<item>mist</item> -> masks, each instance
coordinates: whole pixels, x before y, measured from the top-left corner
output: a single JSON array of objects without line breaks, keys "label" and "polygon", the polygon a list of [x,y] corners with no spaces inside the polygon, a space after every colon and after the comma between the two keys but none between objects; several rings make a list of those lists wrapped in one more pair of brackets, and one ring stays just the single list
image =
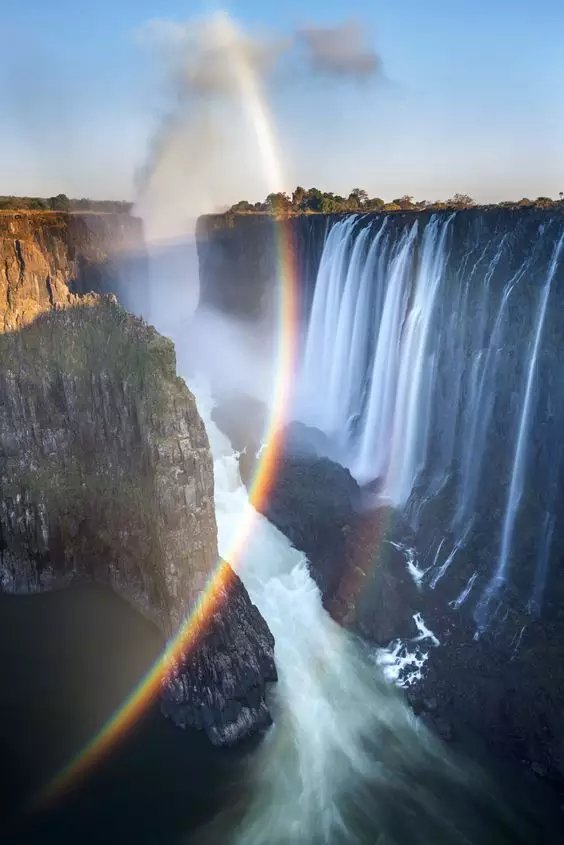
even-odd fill
[{"label": "mist", "polygon": [[[163,114],[151,143],[146,162],[138,174],[138,210],[145,219],[148,239],[152,241],[180,236],[193,229],[195,217],[204,212],[221,211],[238,200],[248,198],[262,199],[271,191],[292,190],[294,165],[287,159],[269,106],[273,95],[281,90],[287,94],[310,80],[318,80],[323,87],[332,87],[339,78],[356,84],[381,75],[382,60],[366,41],[360,22],[350,21],[330,28],[317,25],[299,28],[289,34],[278,32],[247,33],[223,11],[205,18],[181,22],[151,20],[138,31],[138,40],[160,72],[163,88]],[[317,107],[312,98],[312,111]]]},{"label": "mist", "polygon": [[338,79],[362,84],[381,75],[381,59],[366,41],[360,22],[350,21],[330,27],[311,24],[288,33],[273,31],[247,32],[224,12],[203,18],[181,22],[160,19],[147,22],[137,33],[137,39],[162,79],[162,113],[144,163],[137,176],[138,198],[136,211],[144,220],[150,260],[150,293],[145,315],[161,331],[174,339],[183,372],[200,372],[208,378],[216,394],[245,393],[267,403],[271,398],[274,373],[273,350],[275,339],[267,326],[251,326],[208,310],[198,309],[199,295],[198,264],[194,232],[196,218],[203,213],[220,211],[242,198],[264,198],[270,191],[291,190],[292,164],[285,159],[268,100],[278,91],[291,91],[309,79],[330,90]]},{"label": "mist", "polygon": [[[226,14],[222,13],[198,20],[178,23],[167,21],[150,21],[138,34],[139,39],[157,65],[163,79],[164,116],[157,128],[144,166],[138,174],[139,210],[146,222],[147,238],[152,241],[184,236],[193,230],[196,217],[203,212],[221,211],[237,198],[256,194],[261,197],[271,190],[268,174],[256,164],[260,153],[255,131],[245,110],[244,95],[239,80],[238,65],[243,63],[259,89],[272,69],[281,46],[272,40],[254,38],[242,32]],[[266,105],[263,92],[259,92],[264,110]]]}]

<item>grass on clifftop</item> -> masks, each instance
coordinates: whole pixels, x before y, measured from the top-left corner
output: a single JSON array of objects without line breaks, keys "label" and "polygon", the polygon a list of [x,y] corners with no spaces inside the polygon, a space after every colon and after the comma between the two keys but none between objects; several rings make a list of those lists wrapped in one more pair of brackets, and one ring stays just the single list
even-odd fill
[{"label": "grass on clifftop", "polygon": [[113,384],[121,384],[124,390],[144,398],[149,410],[157,410],[162,400],[163,382],[176,379],[175,345],[141,320],[127,313],[120,305],[108,298],[97,298],[92,301],[45,313],[20,330],[0,334],[0,360],[3,369],[32,384],[40,386],[62,374],[82,380],[84,397],[87,401],[92,376],[109,375]]}]

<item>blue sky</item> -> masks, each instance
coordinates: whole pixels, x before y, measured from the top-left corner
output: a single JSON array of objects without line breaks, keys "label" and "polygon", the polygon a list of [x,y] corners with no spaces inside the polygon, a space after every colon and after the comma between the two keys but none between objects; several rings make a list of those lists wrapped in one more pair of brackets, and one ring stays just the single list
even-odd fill
[{"label": "blue sky", "polygon": [[[221,4],[246,30],[284,35],[303,25],[333,25],[352,18],[361,22],[368,39],[381,58],[385,79],[370,79],[359,84],[303,79],[268,92],[286,165],[288,188],[297,182],[343,193],[358,185],[386,199],[407,193],[433,200],[464,190],[482,201],[556,194],[564,188],[564,5],[558,0],[398,0],[299,2],[232,2]],[[220,8],[209,3],[174,0],[99,0],[95,3],[60,0],[27,0],[18,4],[3,0],[0,103],[0,193],[51,194],[63,191],[73,196],[134,197],[135,173],[146,163],[148,147],[167,105],[161,71],[135,34],[151,18],[185,21]]]}]

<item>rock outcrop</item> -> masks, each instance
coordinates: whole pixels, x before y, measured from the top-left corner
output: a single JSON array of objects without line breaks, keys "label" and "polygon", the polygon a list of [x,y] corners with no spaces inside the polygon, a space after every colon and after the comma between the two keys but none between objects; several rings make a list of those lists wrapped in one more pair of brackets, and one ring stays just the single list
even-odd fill
[{"label": "rock outcrop", "polygon": [[142,307],[147,288],[147,267],[141,220],[127,214],[39,212],[5,212],[0,212],[0,332],[21,328],[46,310],[78,302],[77,295],[91,291],[117,294],[127,307]]},{"label": "rock outcrop", "polygon": [[176,375],[174,345],[146,324],[126,313],[111,297],[73,295],[67,284],[74,272],[65,261],[61,232],[51,232],[52,242],[32,243],[47,236],[43,229],[24,246],[21,236],[10,246],[16,264],[4,262],[4,282],[8,281],[2,314],[7,329],[0,338],[0,590],[24,594],[63,587],[76,580],[91,580],[108,585],[154,622],[168,638],[175,637],[186,616],[197,606],[213,572],[220,573],[196,638],[189,638],[162,687],[162,710],[178,724],[204,729],[214,744],[230,744],[270,722],[265,699],[265,683],[276,679],[272,636],[237,576],[218,560],[213,493],[213,467],[207,436],[190,391]]},{"label": "rock outcrop", "polygon": [[[397,528],[398,515],[388,508],[370,509],[363,499],[363,492],[348,470],[326,455],[331,451],[329,441],[321,431],[294,421],[284,431],[282,452],[278,460],[276,478],[268,496],[260,502],[261,511],[295,546],[306,554],[311,574],[319,587],[324,605],[334,618],[349,629],[379,645],[386,645],[395,638],[416,634],[413,616],[420,608],[420,596],[401,551],[391,541]],[[238,395],[221,400],[213,410],[213,419],[239,453],[239,465],[242,479],[248,487],[252,482],[257,462],[257,453],[264,428],[265,406],[250,396]]]}]

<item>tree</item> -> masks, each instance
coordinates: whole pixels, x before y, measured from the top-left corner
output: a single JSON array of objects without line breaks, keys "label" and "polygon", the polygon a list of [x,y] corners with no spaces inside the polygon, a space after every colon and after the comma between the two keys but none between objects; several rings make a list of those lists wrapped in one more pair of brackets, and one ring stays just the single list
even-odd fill
[{"label": "tree", "polygon": [[564,192],[562,191],[560,191],[559,194],[560,201],[564,201]]},{"label": "tree", "polygon": [[309,211],[318,212],[322,211],[323,197],[322,192],[316,188],[310,188],[305,193],[302,208]]},{"label": "tree", "polygon": [[296,210],[301,210],[306,196],[306,190],[301,186],[297,186],[292,195],[292,204]]},{"label": "tree", "polygon": [[351,209],[362,208],[368,199],[368,194],[364,189],[354,188],[350,193],[348,199]]},{"label": "tree", "polygon": [[31,210],[45,210],[49,207],[45,199],[34,197],[29,199],[28,204],[28,208]]},{"label": "tree", "polygon": [[475,201],[468,195],[463,193],[455,193],[451,199],[447,200],[447,205],[452,206],[459,208],[467,208],[471,207],[475,205]]},{"label": "tree", "polygon": [[255,210],[253,205],[249,202],[245,200],[242,200],[233,205],[230,210],[235,213],[241,213],[252,212]]},{"label": "tree", "polygon": [[291,208],[291,201],[287,194],[282,192],[277,193],[272,193],[267,196],[265,203],[267,211],[272,214],[279,215],[287,214]]},{"label": "tree", "polygon": [[398,205],[402,209],[407,209],[412,208],[413,204],[413,197],[409,195],[404,195],[403,197],[397,198],[392,201],[394,205]]},{"label": "tree", "polygon": [[378,197],[370,198],[365,202],[365,208],[370,211],[377,211],[382,209],[385,204],[384,200]]},{"label": "tree", "polygon": [[50,209],[55,211],[59,211],[68,212],[70,209],[70,202],[68,197],[64,194],[59,194],[59,195],[49,198],[48,203]]},{"label": "tree", "polygon": [[341,210],[341,204],[338,198],[331,193],[323,193],[321,201],[321,205],[320,210],[324,213],[332,213],[337,212]]}]

